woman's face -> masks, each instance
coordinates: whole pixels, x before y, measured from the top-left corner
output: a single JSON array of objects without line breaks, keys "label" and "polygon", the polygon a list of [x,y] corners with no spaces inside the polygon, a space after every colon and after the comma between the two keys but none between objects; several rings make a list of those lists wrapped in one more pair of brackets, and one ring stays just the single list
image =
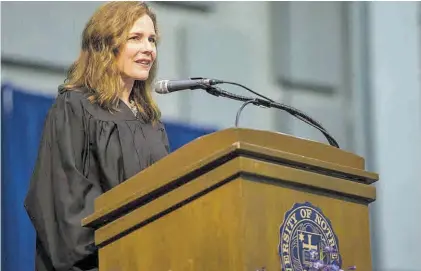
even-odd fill
[{"label": "woman's face", "polygon": [[121,74],[124,81],[131,80],[147,80],[151,68],[156,58],[156,35],[152,19],[147,15],[143,15],[135,22],[129,33],[128,39],[118,57],[117,63]]}]

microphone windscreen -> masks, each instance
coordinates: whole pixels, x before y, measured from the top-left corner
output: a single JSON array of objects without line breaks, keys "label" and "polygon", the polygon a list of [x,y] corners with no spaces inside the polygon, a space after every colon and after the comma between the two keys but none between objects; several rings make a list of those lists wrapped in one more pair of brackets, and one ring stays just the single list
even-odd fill
[{"label": "microphone windscreen", "polygon": [[160,94],[165,94],[169,92],[167,87],[168,81],[169,80],[160,80],[156,82],[155,83],[153,87],[153,91]]}]

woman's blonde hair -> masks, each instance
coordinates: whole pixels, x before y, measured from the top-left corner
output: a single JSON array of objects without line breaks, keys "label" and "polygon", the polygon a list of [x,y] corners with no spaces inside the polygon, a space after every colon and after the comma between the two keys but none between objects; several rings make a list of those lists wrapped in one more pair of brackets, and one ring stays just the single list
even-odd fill
[{"label": "woman's blonde hair", "polygon": [[[158,31],[156,21],[156,16],[151,10],[146,3],[134,1],[123,2],[117,1],[108,3],[100,7],[94,14],[86,25],[82,35],[82,46],[80,54],[78,58],[71,66],[68,71],[64,86],[67,89],[76,89],[82,87],[87,88],[90,92],[89,101],[98,103],[102,107],[116,112],[120,95],[123,91],[120,72],[117,65],[117,59],[122,48],[127,41],[131,28],[138,19],[144,15],[148,15],[153,21],[156,34],[158,35]],[[151,91],[152,83],[156,74],[157,62],[156,60],[151,68],[148,79],[145,81],[136,80],[131,93],[131,97],[134,101],[143,119],[148,122],[154,122],[160,119],[160,112],[158,106],[153,100]]]}]

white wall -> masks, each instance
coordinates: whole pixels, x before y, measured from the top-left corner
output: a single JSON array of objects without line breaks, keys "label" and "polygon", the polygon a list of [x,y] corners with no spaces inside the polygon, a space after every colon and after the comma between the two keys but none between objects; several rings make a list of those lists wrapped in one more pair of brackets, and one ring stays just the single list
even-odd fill
[{"label": "white wall", "polygon": [[383,271],[420,271],[421,267],[419,262],[421,254],[421,233],[420,229],[421,221],[421,174],[420,170],[421,160],[421,105],[420,48],[419,10],[417,2],[405,3],[376,3],[369,3],[369,27],[371,35],[369,41],[371,85],[371,106],[369,110],[372,115],[372,120],[374,152],[374,170],[379,172],[381,179],[377,186],[378,199],[372,207],[373,221],[373,247],[376,266],[376,270]]},{"label": "white wall", "polygon": [[[322,122],[323,126],[335,137],[342,148],[352,151],[355,145],[352,137],[353,120],[349,118],[353,104],[352,91],[349,80],[351,64],[349,60],[351,56],[349,48],[348,13],[347,4],[342,2],[272,2],[271,7],[275,27],[272,30],[274,43],[273,66],[273,73],[275,77],[282,85],[285,91],[284,101],[288,104],[303,110]],[[284,117],[282,121],[278,121],[278,129],[287,131],[295,135],[325,142],[323,135],[315,129],[291,117]]]}]

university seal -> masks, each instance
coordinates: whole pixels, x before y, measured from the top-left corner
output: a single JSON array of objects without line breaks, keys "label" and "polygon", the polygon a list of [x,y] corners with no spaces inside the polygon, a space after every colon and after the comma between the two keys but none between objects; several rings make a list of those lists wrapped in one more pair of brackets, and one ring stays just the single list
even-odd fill
[{"label": "university seal", "polygon": [[[308,271],[313,261],[322,261],[326,264],[335,264],[340,267],[342,263],[341,257],[339,253],[339,243],[329,219],[323,214],[322,210],[314,206],[308,202],[295,204],[290,210],[286,212],[279,234],[280,240],[278,250],[281,261],[283,271]],[[335,251],[335,253],[323,253],[326,246]],[[314,255],[317,255],[317,259],[314,259]]]}]

